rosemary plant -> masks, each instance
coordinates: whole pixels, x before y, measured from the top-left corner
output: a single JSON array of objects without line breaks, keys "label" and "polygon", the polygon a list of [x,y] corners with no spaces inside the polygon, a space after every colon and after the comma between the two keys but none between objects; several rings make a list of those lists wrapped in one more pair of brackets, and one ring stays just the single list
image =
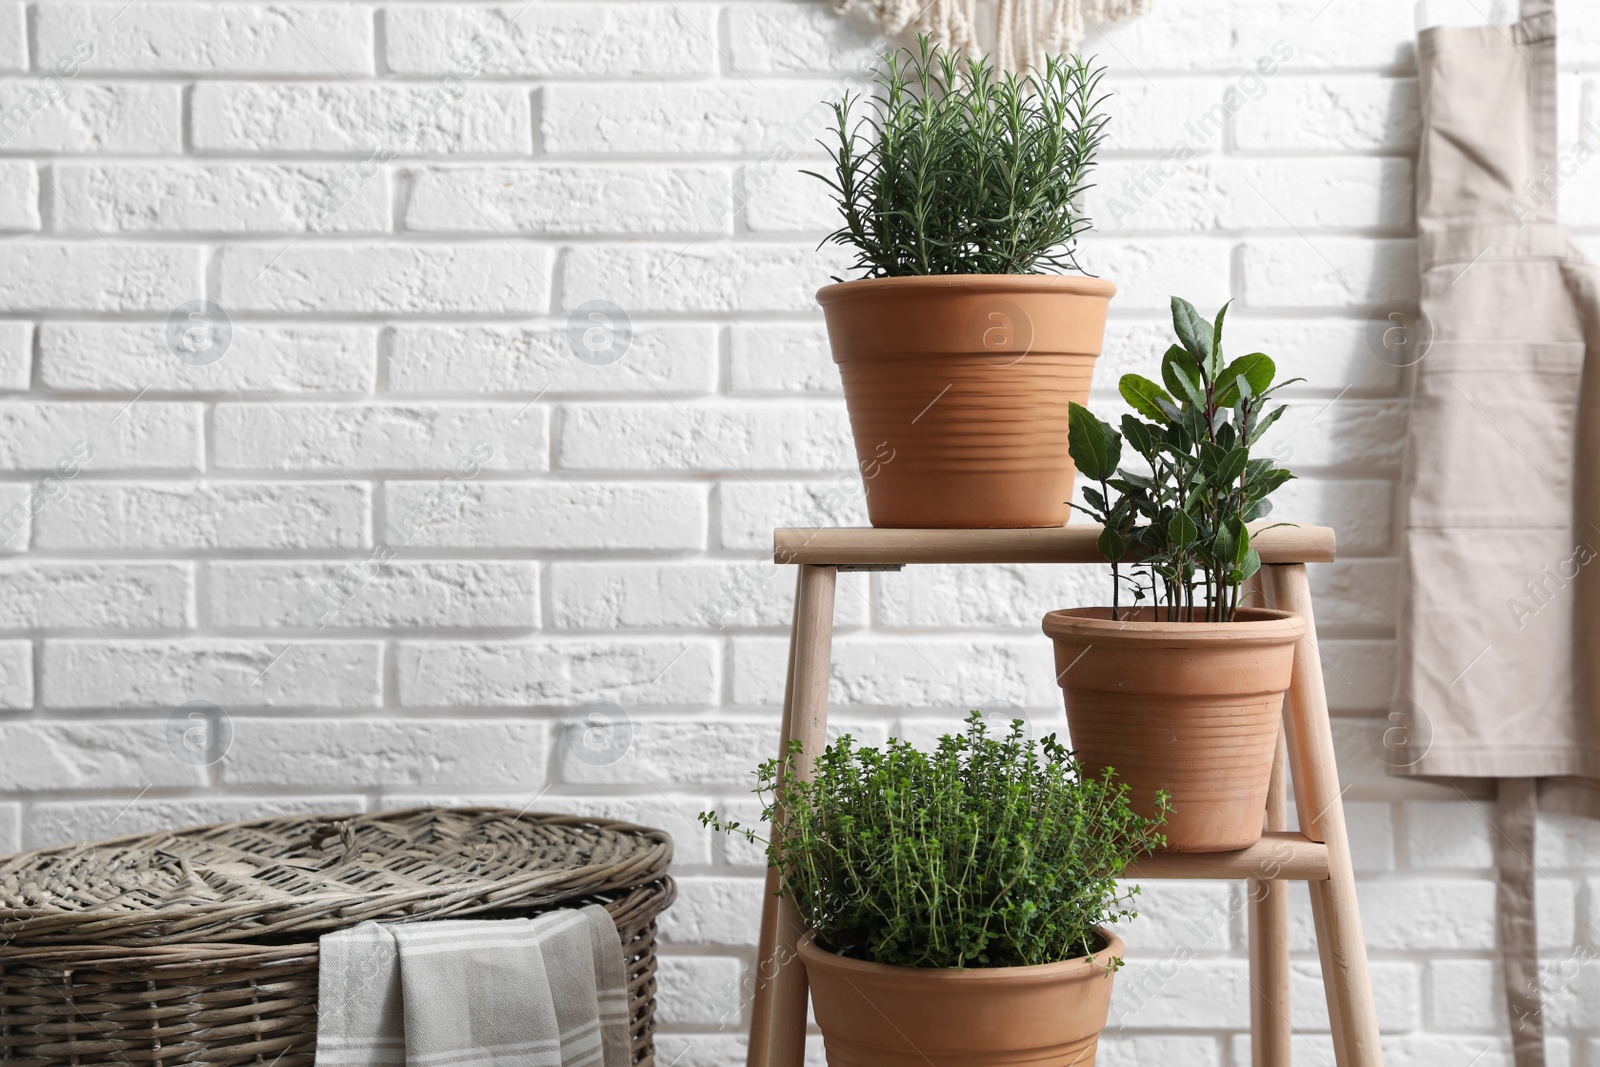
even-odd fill
[{"label": "rosemary plant", "polygon": [[1028,75],[997,74],[986,59],[960,58],[920,37],[917,51],[902,48],[883,54],[873,97],[847,93],[835,106],[837,144],[829,146],[835,166],[831,176],[806,171],[829,185],[844,222],[826,241],[853,248],[862,277],[953,274],[1027,274],[1079,270],[1075,257],[1076,239],[1091,223],[1075,206],[1084,191],[1107,122],[1099,89],[1103,71],[1078,57],[1050,58],[1044,71]]},{"label": "rosemary plant", "polygon": [[[1268,406],[1272,392],[1299,379],[1273,384],[1276,367],[1267,355],[1255,352],[1226,362],[1221,343],[1226,304],[1209,323],[1188,301],[1171,298],[1174,328],[1180,343],[1170,346],[1161,363],[1163,386],[1133,373],[1120,378],[1120,393],[1136,414],[1123,415],[1120,434],[1079,404],[1070,405],[1069,450],[1081,475],[1099,485],[1083,489],[1087,506],[1071,505],[1103,525],[1097,548],[1113,567],[1113,620],[1120,614],[1121,560],[1131,549],[1137,559],[1128,580],[1137,604],[1149,596],[1158,621],[1234,620],[1244,583],[1261,567],[1246,525],[1270,513],[1269,494],[1295,476],[1269,458],[1251,458],[1250,449],[1286,409]],[[1142,461],[1143,470],[1119,469],[1124,441]]]},{"label": "rosemary plant", "polygon": [[1137,914],[1127,907],[1138,888],[1120,889],[1116,881],[1128,863],[1165,843],[1158,831],[1168,809],[1165,794],[1158,795],[1159,816],[1147,820],[1131,810],[1127,788],[1105,777],[1087,777],[1053,735],[1039,742],[1023,739],[1023,721],[1015,720],[1005,738],[989,737],[980,713],[973,712],[961,733],[945,735],[931,754],[892,738],[885,749],[860,747],[846,734],[819,755],[810,781],[796,774],[798,747],[783,759],[764,762],[757,772],[763,819],[777,826],[772,841],[712,813],[701,813],[701,823],[766,843],[769,860],[782,874],[782,885],[824,948],[852,958],[915,967],[1015,966],[1055,962],[1099,951],[1092,927]]}]

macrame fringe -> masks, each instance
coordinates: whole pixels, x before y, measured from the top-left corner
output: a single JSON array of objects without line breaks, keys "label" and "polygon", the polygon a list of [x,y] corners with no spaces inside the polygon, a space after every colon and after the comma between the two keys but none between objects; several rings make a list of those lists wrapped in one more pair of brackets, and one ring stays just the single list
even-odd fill
[{"label": "macrame fringe", "polygon": [[[1047,56],[1074,53],[1080,49],[1090,22],[1127,21],[1148,13],[1154,0],[997,0],[993,56],[999,69],[1021,72],[1043,68]],[[890,36],[925,33],[936,46],[973,55],[979,51],[976,0],[835,0],[834,11],[871,21]]]}]

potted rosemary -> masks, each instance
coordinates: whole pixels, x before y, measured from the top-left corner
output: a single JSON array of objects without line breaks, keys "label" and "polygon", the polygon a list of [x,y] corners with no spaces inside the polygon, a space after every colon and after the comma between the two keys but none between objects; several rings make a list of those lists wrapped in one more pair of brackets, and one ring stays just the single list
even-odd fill
[{"label": "potted rosemary", "polygon": [[1089,221],[1078,209],[1107,121],[1099,88],[1103,71],[1078,58],[1051,58],[1041,73],[998,75],[985,59],[959,58],[921,39],[917,50],[899,49],[883,55],[872,98],[847,95],[837,104],[832,174],[812,174],[830,187],[843,223],[826,241],[853,249],[859,278],[823,287],[818,293],[843,385],[859,458],[876,469],[867,499],[870,520],[879,527],[1041,527],[1066,523],[1074,473],[1063,436],[1069,400],[1086,400],[1114,284],[1080,273],[1074,250]]},{"label": "potted rosemary", "polygon": [[[1293,476],[1270,458],[1252,456],[1251,449],[1285,409],[1271,404],[1276,368],[1269,356],[1254,352],[1229,361],[1221,345],[1226,306],[1209,322],[1189,302],[1173,297],[1172,313],[1177,339],[1161,360],[1161,384],[1135,374],[1122,376],[1119,392],[1134,412],[1122,416],[1120,433],[1076,403],[1070,409],[1069,446],[1086,480],[1083,511],[1103,525],[1098,548],[1112,566],[1112,606],[1050,612],[1042,628],[1052,638],[1074,750],[1093,774],[1110,767],[1131,790],[1136,804],[1158,785],[1170,793],[1173,809],[1165,827],[1169,851],[1209,852],[1244,848],[1259,839],[1284,698],[1304,621],[1296,614],[1243,603],[1245,585],[1262,565],[1250,543],[1252,524],[1270,513],[1270,494]],[[1124,446],[1137,458],[1132,469],[1120,467]]]},{"label": "potted rosemary", "polygon": [[[931,753],[892,738],[885,749],[858,748],[848,734],[826,748],[809,778],[799,773],[799,749],[759,767],[757,788],[774,831],[766,852],[809,930],[799,945],[830,1067],[925,1067],[930,1049],[944,1067],[975,1067],[1000,1062],[1062,1067],[1092,1063],[1124,946],[1108,926],[1133,915],[1130,897],[1115,881],[1129,863],[1159,846],[1164,797],[1151,795],[1154,816],[1140,816],[1130,806],[1127,786],[1086,774],[1054,737],[1026,741],[1018,719],[1005,737],[992,737],[975,711],[962,732],[944,736]],[[753,832],[704,812],[702,823],[759,840]]]}]

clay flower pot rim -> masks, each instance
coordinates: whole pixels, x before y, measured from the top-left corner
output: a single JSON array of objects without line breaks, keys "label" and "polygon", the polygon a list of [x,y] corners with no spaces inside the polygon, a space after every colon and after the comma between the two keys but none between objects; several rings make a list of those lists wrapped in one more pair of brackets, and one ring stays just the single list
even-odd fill
[{"label": "clay flower pot rim", "polygon": [[1295,613],[1274,609],[1244,607],[1238,608],[1234,622],[1186,622],[1111,620],[1109,606],[1051,611],[1043,619],[1043,632],[1049,636],[1090,640],[1113,640],[1120,644],[1137,642],[1168,647],[1190,647],[1218,642],[1276,644],[1297,639],[1307,631],[1304,619]]},{"label": "clay flower pot rim", "polygon": [[823,305],[849,300],[870,298],[875,295],[900,289],[939,288],[972,292],[1014,293],[1021,292],[1059,293],[1110,298],[1117,292],[1117,286],[1110,280],[1080,275],[1028,274],[970,274],[966,275],[923,275],[862,279],[834,283],[817,290],[816,299]]},{"label": "clay flower pot rim", "polygon": [[1108,972],[1109,958],[1123,956],[1124,942],[1116,933],[1102,926],[1093,928],[1106,945],[1092,955],[1047,964],[1009,967],[926,968],[876,963],[845,957],[821,948],[815,944],[815,932],[807,930],[797,942],[797,954],[808,963],[812,961],[836,970],[883,977],[897,977],[916,982],[956,982],[971,985],[987,985],[1036,982],[1042,979],[1069,979],[1094,971]]}]

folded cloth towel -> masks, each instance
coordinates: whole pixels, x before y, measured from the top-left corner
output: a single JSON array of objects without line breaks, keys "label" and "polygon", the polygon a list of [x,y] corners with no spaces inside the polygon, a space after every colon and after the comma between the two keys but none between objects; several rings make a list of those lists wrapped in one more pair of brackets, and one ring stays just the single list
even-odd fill
[{"label": "folded cloth towel", "polygon": [[624,972],[616,927],[604,908],[554,911],[532,920],[473,920],[387,925],[369,922],[321,938],[317,1063],[333,1067],[403,1064],[413,1067],[627,1067],[631,1060]]}]

